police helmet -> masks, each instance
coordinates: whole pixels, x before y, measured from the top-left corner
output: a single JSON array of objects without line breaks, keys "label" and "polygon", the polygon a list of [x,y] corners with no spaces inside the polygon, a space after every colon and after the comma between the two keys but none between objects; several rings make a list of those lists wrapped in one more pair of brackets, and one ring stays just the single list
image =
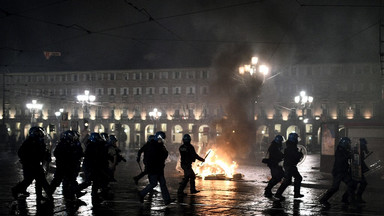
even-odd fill
[{"label": "police helmet", "polygon": [[184,134],[182,139],[183,143],[190,143],[191,141],[191,136],[188,134]]},{"label": "police helmet", "polygon": [[280,145],[282,145],[282,144],[284,140],[284,139],[281,135],[277,135],[274,139],[274,143],[275,142]]},{"label": "police helmet", "polygon": [[159,139],[164,140],[166,137],[165,133],[163,131],[160,131],[156,132],[155,136],[155,140],[158,141]]},{"label": "police helmet", "polygon": [[155,135],[149,135],[147,139],[148,142],[154,141],[155,139]]},{"label": "police helmet", "polygon": [[75,140],[75,133],[72,132],[74,131],[68,130],[66,131],[61,134],[61,138],[62,140],[67,142],[71,142]]},{"label": "police helmet", "polygon": [[93,132],[92,132],[89,137],[88,139],[92,142],[98,142],[103,140],[103,139],[99,133]]},{"label": "police helmet", "polygon": [[296,133],[290,133],[288,137],[288,141],[289,141],[296,144],[299,142],[298,137],[299,139],[299,135]]},{"label": "police helmet", "polygon": [[45,132],[43,128],[42,127],[34,126],[29,129],[29,133],[28,133],[31,138],[44,138],[45,134]]},{"label": "police helmet", "polygon": [[115,135],[110,135],[109,138],[109,142],[112,143],[116,143],[118,140]]},{"label": "police helmet", "polygon": [[109,136],[108,133],[103,132],[103,133],[100,134],[102,139],[104,139],[104,141],[108,141],[109,140]]},{"label": "police helmet", "polygon": [[347,137],[342,137],[344,138],[341,138],[338,144],[338,147],[340,147],[344,149],[350,149],[351,144],[351,140]]}]

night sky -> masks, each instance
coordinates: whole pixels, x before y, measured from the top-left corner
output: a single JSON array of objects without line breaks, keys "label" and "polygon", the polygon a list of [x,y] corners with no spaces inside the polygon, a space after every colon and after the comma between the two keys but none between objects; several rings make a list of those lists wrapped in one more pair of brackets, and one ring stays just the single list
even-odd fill
[{"label": "night sky", "polygon": [[[271,64],[287,65],[323,63],[368,62],[379,62],[379,45],[380,1],[321,0],[196,0],[80,0],[1,0],[0,9],[0,69],[5,72],[92,70],[136,69],[194,67],[210,67],[221,53],[234,50],[233,56],[258,55],[261,61]],[[52,56],[48,59],[44,56],[44,52],[56,52],[61,56]]]}]

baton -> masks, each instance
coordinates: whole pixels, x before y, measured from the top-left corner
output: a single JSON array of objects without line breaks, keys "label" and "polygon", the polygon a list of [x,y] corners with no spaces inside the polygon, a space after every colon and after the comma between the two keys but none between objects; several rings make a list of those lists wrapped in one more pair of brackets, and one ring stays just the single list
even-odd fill
[{"label": "baton", "polygon": [[[210,154],[211,150],[210,149],[204,158],[204,161],[206,159],[209,154]],[[201,164],[202,166],[204,162],[201,162]]]},{"label": "baton", "polygon": [[373,152],[372,151],[370,152],[366,155],[364,159],[368,158]]},{"label": "baton", "polygon": [[139,167],[141,171],[142,172],[143,172],[140,162],[138,162]]}]

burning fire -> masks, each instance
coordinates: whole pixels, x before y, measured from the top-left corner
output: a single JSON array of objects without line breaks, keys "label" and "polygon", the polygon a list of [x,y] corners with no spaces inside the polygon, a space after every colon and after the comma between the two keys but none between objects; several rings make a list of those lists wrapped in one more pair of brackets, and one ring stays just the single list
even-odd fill
[{"label": "burning fire", "polygon": [[235,161],[229,162],[224,158],[220,158],[219,156],[214,149],[209,149],[206,154],[205,162],[203,163],[195,163],[195,167],[194,169],[197,175],[203,178],[204,179],[208,176],[212,176],[221,175],[225,176],[227,178],[233,178],[235,171],[238,166],[238,165]]}]

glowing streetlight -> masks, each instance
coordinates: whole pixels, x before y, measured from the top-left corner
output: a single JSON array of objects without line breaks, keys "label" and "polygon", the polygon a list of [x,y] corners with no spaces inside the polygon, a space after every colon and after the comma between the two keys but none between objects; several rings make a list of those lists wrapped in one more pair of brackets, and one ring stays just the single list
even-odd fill
[{"label": "glowing streetlight", "polygon": [[242,66],[239,67],[239,74],[244,75],[242,74],[249,73],[251,76],[256,75],[258,74],[256,73],[261,73],[259,74],[263,75],[263,83],[265,80],[265,76],[268,75],[269,71],[269,67],[267,65],[263,64],[259,65],[258,57],[253,57],[251,58],[251,62],[250,64],[246,64]]},{"label": "glowing streetlight", "polygon": [[[295,96],[294,100],[296,104],[299,104],[302,111],[302,116],[299,117],[299,120],[304,120],[302,121],[306,124],[309,120],[307,115],[307,117],[304,116],[305,112],[305,110],[309,109],[314,99],[312,96],[308,96],[305,91],[302,91],[298,94],[300,95]],[[308,110],[307,113],[308,115]]]},{"label": "glowing streetlight", "polygon": [[63,112],[65,110],[62,108],[60,108],[59,111],[56,111],[55,114],[56,117],[58,122],[58,133],[62,132],[61,131],[60,126],[61,126],[59,118]]},{"label": "glowing streetlight", "polygon": [[90,116],[88,108],[88,105],[90,105],[96,100],[96,96],[92,95],[90,95],[90,91],[89,90],[85,90],[84,93],[84,95],[77,95],[77,99],[79,103],[81,103],[83,108],[83,112],[84,116],[83,115],[84,124],[84,128],[87,129],[89,125],[88,120],[87,120]]},{"label": "glowing streetlight", "polygon": [[159,109],[155,108],[154,107],[153,111],[149,112],[149,116],[154,120],[154,129],[156,132],[157,124],[156,126],[156,121],[161,117],[162,113],[157,110]]},{"label": "glowing streetlight", "polygon": [[26,104],[26,106],[30,111],[32,113],[31,120],[31,127],[32,125],[35,121],[35,112],[37,112],[41,110],[42,110],[43,106],[43,104],[39,104],[38,105],[37,100],[32,100],[32,103],[30,103]]},{"label": "glowing streetlight", "polygon": [[80,102],[81,103],[83,107],[87,104],[90,104],[96,100],[96,96],[88,94],[90,93],[89,90],[85,90],[84,93],[84,95],[78,95],[77,98],[78,102]]}]

